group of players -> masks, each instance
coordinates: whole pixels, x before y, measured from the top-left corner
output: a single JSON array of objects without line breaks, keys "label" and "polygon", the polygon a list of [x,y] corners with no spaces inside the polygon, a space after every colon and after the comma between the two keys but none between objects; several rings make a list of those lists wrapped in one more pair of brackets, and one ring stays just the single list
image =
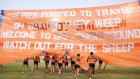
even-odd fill
[{"label": "group of players", "polygon": [[[79,55],[81,54],[77,54],[76,58],[75,56],[71,56],[70,59],[66,56],[62,56],[62,57],[55,55],[54,54],[51,58],[46,52],[46,55],[44,57],[45,64],[46,66],[46,71],[44,72],[48,72],[48,67],[50,59],[51,61],[51,73],[54,73],[54,69],[56,68],[58,62],[59,71],[58,69],[58,74],[61,74],[62,69],[63,71],[63,65],[64,67],[64,73],[68,68],[68,62],[69,64],[71,60],[71,69],[73,73],[75,70],[75,78],[77,79],[78,77],[79,72],[80,64],[81,59],[85,58],[82,56]],[[93,52],[90,52],[90,54],[87,59],[87,61],[89,64],[89,68],[90,78],[93,77],[94,77],[94,73],[95,63],[97,60],[98,59],[94,57]],[[33,71],[35,67],[35,72],[37,72],[38,66],[39,61],[40,63],[40,58],[39,56],[35,56],[34,61],[34,65],[31,70]],[[27,70],[29,65],[28,64],[29,58],[25,58],[27,59],[24,59],[23,67],[22,72],[23,75],[25,69],[26,72]],[[102,63],[101,59],[100,61],[99,59],[99,64],[98,71],[100,70]],[[106,63],[103,69],[104,70],[107,64]],[[26,68],[24,67],[27,66]]]}]

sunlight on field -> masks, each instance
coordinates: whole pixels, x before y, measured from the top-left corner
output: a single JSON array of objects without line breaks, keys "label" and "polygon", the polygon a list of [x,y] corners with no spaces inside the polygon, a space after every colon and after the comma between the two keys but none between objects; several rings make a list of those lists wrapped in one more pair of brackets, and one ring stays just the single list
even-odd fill
[{"label": "sunlight on field", "polygon": [[[71,72],[71,68],[69,63],[69,68],[67,72],[62,71],[62,74],[58,75],[57,72],[58,74],[58,65],[56,69],[55,68],[55,73],[51,74],[50,71],[50,65],[49,66],[49,72],[47,73],[45,73],[45,61],[44,63],[42,58],[40,64],[39,62],[39,67],[37,72],[33,71],[32,73],[31,68],[32,66],[33,68],[33,61],[30,61],[29,63],[29,67],[27,72],[25,72],[22,76],[21,72],[23,64],[23,62],[22,61],[18,62],[15,62],[3,65],[3,68],[0,67],[0,79],[74,79],[74,73]],[[98,61],[96,64],[95,73],[95,78],[91,78],[94,79],[140,79],[140,67],[127,68],[119,67],[111,65],[107,65],[107,67],[105,71],[102,71],[102,70],[98,72],[97,69],[98,65]],[[80,70],[79,78],[77,79],[89,79],[89,72],[87,71],[82,72],[82,70]],[[52,63],[48,63],[50,64],[51,64]],[[104,67],[104,64],[103,65]]]}]

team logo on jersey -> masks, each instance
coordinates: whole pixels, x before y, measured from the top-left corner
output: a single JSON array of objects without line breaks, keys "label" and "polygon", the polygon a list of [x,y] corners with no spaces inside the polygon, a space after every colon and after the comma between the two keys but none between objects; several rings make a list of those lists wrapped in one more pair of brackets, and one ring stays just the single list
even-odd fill
[{"label": "team logo on jersey", "polygon": [[1,26],[4,15],[4,10],[1,10],[0,13],[0,28]]}]

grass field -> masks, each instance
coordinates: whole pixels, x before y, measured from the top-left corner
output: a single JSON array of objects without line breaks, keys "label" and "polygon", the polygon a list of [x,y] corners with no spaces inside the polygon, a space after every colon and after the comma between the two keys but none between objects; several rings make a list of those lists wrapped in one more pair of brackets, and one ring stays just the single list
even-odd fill
[{"label": "grass field", "polygon": [[[50,64],[49,67],[49,72],[47,73],[45,73],[45,62],[41,62],[39,63],[39,67],[37,72],[33,72],[32,73],[31,68],[33,65],[33,61],[30,61],[29,64],[29,68],[27,72],[25,72],[22,76],[21,72],[23,64],[22,60],[21,62],[16,62],[3,65],[3,68],[0,67],[0,79],[74,79],[74,73],[71,72],[70,64],[69,63],[69,67],[68,71],[64,72],[62,70],[62,74],[57,74],[58,72],[58,68],[55,69],[55,73],[51,74],[50,71]],[[127,68],[119,67],[112,65],[107,65],[106,70],[104,71],[99,71],[99,72],[97,71],[98,63],[96,63],[95,73],[95,77],[92,79],[140,79],[140,67]],[[88,71],[82,72],[82,70],[80,70],[79,78],[77,79],[87,79],[89,78],[89,74]],[[103,65],[104,67],[104,64]]]}]

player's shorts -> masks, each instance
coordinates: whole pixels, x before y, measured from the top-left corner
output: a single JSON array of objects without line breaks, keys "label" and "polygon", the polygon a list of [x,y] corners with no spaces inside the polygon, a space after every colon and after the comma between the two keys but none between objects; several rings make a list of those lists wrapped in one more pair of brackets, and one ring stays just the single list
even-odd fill
[{"label": "player's shorts", "polygon": [[23,65],[28,65],[28,62],[25,62],[24,60]]},{"label": "player's shorts", "polygon": [[65,65],[68,65],[68,62],[65,62]]},{"label": "player's shorts", "polygon": [[65,61],[62,61],[62,63],[65,63]]},{"label": "player's shorts", "polygon": [[89,66],[89,67],[93,67],[94,69],[95,65],[94,63],[90,63]]},{"label": "player's shorts", "polygon": [[54,61],[57,63],[57,60]]},{"label": "player's shorts", "polygon": [[102,64],[104,62],[100,60],[99,59],[99,64]]},{"label": "player's shorts", "polygon": [[34,61],[34,64],[38,64],[38,61]]},{"label": "player's shorts", "polygon": [[46,61],[44,62],[49,64],[49,61]]},{"label": "player's shorts", "polygon": [[51,65],[55,65],[55,62],[51,62]]},{"label": "player's shorts", "polygon": [[61,67],[62,65],[62,63],[58,63],[58,66]]},{"label": "player's shorts", "polygon": [[75,68],[75,69],[78,68],[80,68],[80,65],[77,65],[76,63]]},{"label": "player's shorts", "polygon": [[73,61],[71,61],[71,64],[75,64],[75,62]]}]

